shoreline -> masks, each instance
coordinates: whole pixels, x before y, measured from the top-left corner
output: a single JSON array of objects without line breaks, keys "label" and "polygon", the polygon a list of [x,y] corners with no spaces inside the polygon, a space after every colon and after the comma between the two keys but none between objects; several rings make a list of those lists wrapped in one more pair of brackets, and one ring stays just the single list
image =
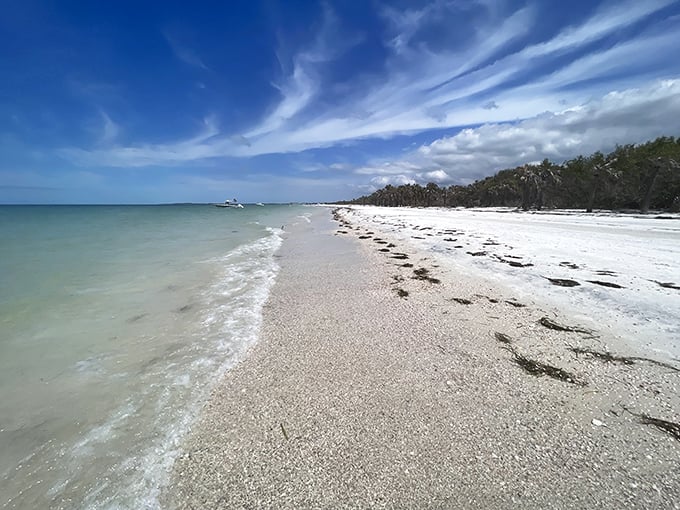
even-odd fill
[{"label": "shoreline", "polygon": [[[275,507],[458,507],[477,508],[517,506],[528,507],[671,508],[680,498],[680,484],[676,475],[680,456],[680,442],[668,432],[643,422],[642,415],[677,423],[680,407],[677,391],[680,373],[672,368],[639,359],[632,364],[601,359],[604,336],[550,329],[539,322],[544,316],[561,325],[571,325],[570,319],[531,300],[517,301],[509,290],[440,266],[432,257],[382,233],[348,223],[338,228],[328,221],[329,208],[314,210],[311,223],[288,228],[279,256],[280,272],[265,307],[260,342],[221,380],[185,443],[162,501],[166,508]],[[400,252],[407,258],[390,258]]]}]

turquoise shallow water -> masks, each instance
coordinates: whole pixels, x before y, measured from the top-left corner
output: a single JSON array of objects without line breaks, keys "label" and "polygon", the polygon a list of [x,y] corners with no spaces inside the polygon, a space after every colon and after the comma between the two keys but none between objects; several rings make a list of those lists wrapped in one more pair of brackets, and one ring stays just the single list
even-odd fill
[{"label": "turquoise shallow water", "polygon": [[277,273],[275,253],[281,242],[281,225],[299,220],[308,210],[300,206],[248,206],[239,210],[177,205],[167,206],[0,206],[0,449],[0,508],[157,508],[157,495],[167,479],[180,441],[216,379],[257,339],[262,307]]}]

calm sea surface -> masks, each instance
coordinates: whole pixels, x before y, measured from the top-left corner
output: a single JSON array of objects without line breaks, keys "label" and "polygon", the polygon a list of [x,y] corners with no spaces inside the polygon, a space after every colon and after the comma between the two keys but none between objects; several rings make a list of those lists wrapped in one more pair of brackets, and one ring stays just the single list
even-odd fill
[{"label": "calm sea surface", "polygon": [[262,308],[277,272],[274,254],[281,243],[280,226],[303,219],[309,210],[300,206],[247,206],[243,209],[221,209],[205,205],[169,206],[0,206],[0,472],[0,508],[157,508],[157,496],[167,479],[181,439],[219,376],[257,339]]}]

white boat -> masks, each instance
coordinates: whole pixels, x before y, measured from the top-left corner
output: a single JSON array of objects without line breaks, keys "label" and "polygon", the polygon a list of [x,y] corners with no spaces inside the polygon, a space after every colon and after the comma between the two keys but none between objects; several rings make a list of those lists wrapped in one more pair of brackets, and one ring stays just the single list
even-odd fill
[{"label": "white boat", "polygon": [[213,204],[217,207],[228,208],[243,208],[243,205],[241,204],[234,198],[233,200],[226,200],[224,203],[220,204]]},{"label": "white boat", "polygon": [[257,206],[264,207],[264,204],[260,202],[255,204]]}]

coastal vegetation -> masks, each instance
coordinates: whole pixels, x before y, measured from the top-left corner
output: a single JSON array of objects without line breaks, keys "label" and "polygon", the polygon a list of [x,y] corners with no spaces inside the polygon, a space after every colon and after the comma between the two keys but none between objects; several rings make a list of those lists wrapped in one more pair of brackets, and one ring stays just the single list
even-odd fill
[{"label": "coastal vegetation", "polygon": [[468,185],[454,185],[443,187],[431,182],[424,186],[413,184],[397,186],[389,185],[368,195],[345,203],[383,206],[454,207],[516,207],[524,210],[550,208],[584,209],[637,210],[647,213],[650,209],[680,212],[680,138],[660,137],[652,141],[637,145],[621,145],[609,154],[596,152],[588,156],[582,156],[557,164],[545,158],[540,164],[528,164],[504,170]]}]

